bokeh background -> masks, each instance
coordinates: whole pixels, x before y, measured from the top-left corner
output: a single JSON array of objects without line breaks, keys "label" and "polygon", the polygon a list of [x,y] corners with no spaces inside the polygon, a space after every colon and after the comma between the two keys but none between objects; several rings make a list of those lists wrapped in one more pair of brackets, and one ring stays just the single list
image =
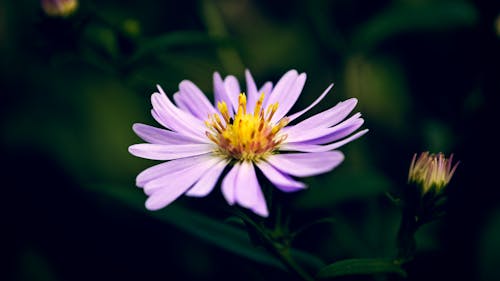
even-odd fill
[{"label": "bokeh background", "polygon": [[[461,163],[449,187],[448,216],[419,230],[417,258],[407,266],[410,280],[499,280],[500,218],[498,187],[496,96],[500,93],[500,10],[498,1],[428,1],[424,0],[366,1],[357,0],[277,1],[81,1],[76,14],[65,18],[48,17],[35,0],[0,1],[0,56],[2,196],[2,229],[7,280],[263,280],[296,279],[247,241],[247,236],[229,216],[228,208],[218,189],[205,199],[183,198],[160,212],[147,212],[142,206],[146,196],[133,184],[137,173],[156,162],[131,157],[126,147],[140,141],[130,129],[134,122],[155,124],[149,113],[149,98],[158,83],[171,95],[183,79],[190,79],[212,98],[212,72],[236,75],[242,84],[245,67],[251,70],[258,83],[276,80],[291,67],[308,74],[308,82],[294,111],[305,107],[333,81],[336,87],[313,112],[318,112],[352,96],[359,99],[357,110],[363,113],[370,134],[342,148],[347,160],[330,174],[307,179],[310,189],[296,194],[278,194],[293,230],[315,219],[333,217],[336,223],[315,225],[298,236],[291,245],[329,263],[348,257],[392,257],[400,213],[385,195],[406,188],[407,170],[413,153],[424,151],[454,153]],[[346,280],[372,280],[372,277],[354,277]]]}]

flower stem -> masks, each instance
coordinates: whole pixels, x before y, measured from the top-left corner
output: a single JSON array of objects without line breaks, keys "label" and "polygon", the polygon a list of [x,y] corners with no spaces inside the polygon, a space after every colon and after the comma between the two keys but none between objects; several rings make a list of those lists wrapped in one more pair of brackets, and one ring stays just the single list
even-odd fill
[{"label": "flower stem", "polygon": [[301,267],[297,264],[293,258],[292,258],[288,249],[282,250],[281,250],[276,247],[275,246],[275,251],[278,256],[282,261],[289,269],[293,271],[304,280],[307,281],[314,281],[315,279]]},{"label": "flower stem", "polygon": [[289,247],[273,240],[273,238],[269,235],[269,231],[263,226],[256,222],[251,217],[242,212],[237,209],[236,214],[245,221],[247,226],[251,226],[253,230],[260,234],[261,240],[265,249],[269,250],[273,254],[282,261],[287,268],[295,273],[302,279],[305,281],[314,281],[315,279],[306,271],[292,258]]},{"label": "flower stem", "polygon": [[413,214],[414,213],[407,210],[403,210],[400,227],[398,232],[397,241],[398,255],[397,253],[396,261],[400,263],[405,263],[413,259],[416,248],[415,234],[419,226],[418,217]]}]

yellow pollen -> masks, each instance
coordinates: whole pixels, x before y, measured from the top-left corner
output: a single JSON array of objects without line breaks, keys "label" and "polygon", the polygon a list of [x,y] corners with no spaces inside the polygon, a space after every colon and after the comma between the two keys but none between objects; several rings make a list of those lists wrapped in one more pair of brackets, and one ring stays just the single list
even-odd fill
[{"label": "yellow pollen", "polygon": [[273,153],[282,142],[286,139],[286,135],[279,133],[281,129],[288,124],[288,118],[283,118],[274,125],[270,122],[278,107],[278,103],[271,104],[267,108],[263,108],[264,93],[261,94],[255,105],[254,111],[250,113],[246,112],[247,104],[246,94],[241,93],[238,98],[238,108],[236,114],[231,119],[228,108],[225,102],[220,102],[216,105],[220,113],[212,114],[205,122],[208,129],[206,132],[207,137],[218,146],[218,152],[229,158],[240,160],[258,161]]}]

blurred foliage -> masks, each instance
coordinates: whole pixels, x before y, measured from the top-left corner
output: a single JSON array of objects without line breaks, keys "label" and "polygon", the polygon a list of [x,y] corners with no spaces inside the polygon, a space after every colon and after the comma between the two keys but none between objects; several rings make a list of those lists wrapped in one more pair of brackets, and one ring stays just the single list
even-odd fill
[{"label": "blurred foliage", "polygon": [[[145,197],[134,185],[135,175],[155,162],[134,158],[126,152],[129,145],[140,142],[130,129],[134,122],[156,124],[149,114],[149,98],[158,83],[171,95],[181,80],[191,79],[212,99],[212,75],[215,70],[224,75],[235,74],[243,84],[244,68],[250,69],[258,84],[276,80],[291,67],[308,73],[308,81],[294,111],[304,108],[333,81],[336,87],[310,114],[317,113],[351,96],[359,99],[357,110],[363,114],[369,134],[342,149],[347,159],[332,173],[306,179],[308,190],[294,194],[279,194],[293,231],[321,218],[332,218],[333,223],[310,226],[292,241],[295,257],[313,271],[342,259],[363,258],[362,262],[375,262],[393,255],[400,212],[384,194],[399,194],[406,185],[407,170],[413,153],[424,151],[454,153],[462,163],[450,185],[449,214],[444,220],[425,227],[417,234],[418,250],[415,260],[404,268],[410,280],[497,280],[498,214],[491,212],[500,202],[490,180],[497,166],[488,161],[496,158],[496,139],[490,136],[494,118],[493,101],[499,91],[499,7],[492,1],[366,1],[326,0],[304,1],[81,1],[75,14],[66,18],[52,18],[44,14],[38,1],[0,1],[1,146],[5,177],[5,204],[9,265],[8,277],[14,280],[154,279],[161,275],[166,279],[219,279],[234,275],[243,280],[273,280],[288,275],[279,261],[251,243],[243,229],[224,221],[230,214],[218,189],[202,200],[186,198],[155,214],[141,208]],[[330,277],[343,274],[343,267],[327,271]],[[399,268],[386,263],[386,272],[402,273]],[[372,277],[358,276],[353,280],[366,280]]]}]

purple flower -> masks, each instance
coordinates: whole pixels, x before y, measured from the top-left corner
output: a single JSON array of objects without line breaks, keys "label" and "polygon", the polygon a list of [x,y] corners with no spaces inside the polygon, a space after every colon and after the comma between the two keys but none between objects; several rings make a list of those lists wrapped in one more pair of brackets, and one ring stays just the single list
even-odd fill
[{"label": "purple flower", "polygon": [[260,170],[264,176],[280,190],[290,192],[305,189],[306,185],[293,178],[312,176],[330,171],[344,160],[343,153],[334,150],[364,134],[369,130],[363,130],[353,134],[364,122],[359,112],[344,120],[357,104],[357,100],[352,98],[300,122],[295,121],[322,100],[332,87],[333,83],[308,107],[291,115],[287,114],[299,97],[306,81],[306,75],[290,69],[274,87],[270,81],[258,89],[250,72],[246,71],[246,95],[242,92],[235,76],[228,76],[223,80],[218,73],[214,74],[215,107],[192,81],[183,80],[179,85],[179,91],[173,95],[174,104],[159,86],[151,98],[153,108],[151,112],[155,120],[167,129],[162,129],[142,124],[134,124],[133,129],[140,138],[149,143],[136,144],[129,147],[129,152],[136,156],[149,159],[167,161],[144,170],[137,176],[136,183],[149,197],[146,202],[146,208],[152,210],[163,208],[183,194],[195,197],[203,197],[211,192],[225,168],[230,167],[222,182],[222,194],[230,205],[238,204],[263,217],[268,217],[268,209],[256,175],[256,170]]}]

